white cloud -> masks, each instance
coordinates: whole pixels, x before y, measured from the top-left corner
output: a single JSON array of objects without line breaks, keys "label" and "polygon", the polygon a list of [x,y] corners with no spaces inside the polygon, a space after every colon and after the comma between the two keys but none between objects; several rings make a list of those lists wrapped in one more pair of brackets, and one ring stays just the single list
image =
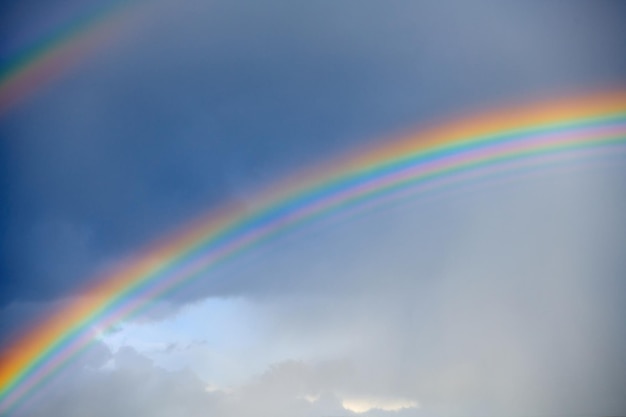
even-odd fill
[{"label": "white cloud", "polygon": [[386,411],[396,411],[408,408],[417,408],[418,404],[417,401],[400,398],[373,398],[363,397],[361,398],[344,398],[342,401],[342,406],[346,409],[360,414],[375,409]]}]

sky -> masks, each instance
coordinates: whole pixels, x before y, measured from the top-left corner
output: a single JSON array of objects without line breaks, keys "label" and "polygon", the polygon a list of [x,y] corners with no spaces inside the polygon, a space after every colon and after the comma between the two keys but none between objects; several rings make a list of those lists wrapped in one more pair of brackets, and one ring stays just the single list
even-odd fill
[{"label": "sky", "polygon": [[[252,207],[262,189],[332,159],[391,141],[398,134],[463,115],[507,105],[620,88],[626,83],[626,9],[619,2],[477,2],[349,1],[335,2],[144,0],[133,5],[113,32],[0,114],[0,347],[9,344],[19,333],[77,297],[98,272],[129,258],[226,202]],[[625,415],[626,403],[620,388],[626,385],[626,264],[622,251],[626,240],[626,161],[623,154],[558,166],[544,166],[522,176],[463,186],[435,195],[414,195],[370,210],[319,222],[234,260],[185,287],[153,302],[144,314],[100,330],[89,350],[29,399],[17,416],[308,416],[574,416]],[[86,13],[112,3],[101,0],[29,0],[2,5],[2,63]]]}]

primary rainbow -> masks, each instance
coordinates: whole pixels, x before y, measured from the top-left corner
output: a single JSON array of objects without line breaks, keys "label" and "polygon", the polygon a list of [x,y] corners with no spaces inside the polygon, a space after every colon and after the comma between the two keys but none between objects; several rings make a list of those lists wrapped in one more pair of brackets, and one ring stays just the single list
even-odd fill
[{"label": "primary rainbow", "polygon": [[94,329],[102,329],[139,311],[149,303],[188,282],[201,277],[221,263],[293,228],[329,214],[369,204],[409,190],[435,189],[450,181],[467,184],[523,165],[530,168],[570,158],[584,158],[594,154],[623,154],[626,149],[626,91],[619,91],[502,110],[448,122],[412,135],[384,142],[381,146],[356,152],[304,173],[277,187],[261,194],[254,209],[235,205],[225,206],[194,222],[177,235],[169,237],[118,269],[96,279],[69,305],[17,338],[0,356],[0,414],[7,415],[90,343],[94,337]]}]

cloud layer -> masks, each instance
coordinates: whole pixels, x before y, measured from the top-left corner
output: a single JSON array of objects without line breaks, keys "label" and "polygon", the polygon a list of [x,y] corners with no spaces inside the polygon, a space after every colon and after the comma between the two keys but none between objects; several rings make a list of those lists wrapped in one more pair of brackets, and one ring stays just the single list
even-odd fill
[{"label": "cloud layer", "polygon": [[112,412],[122,415],[308,416],[341,416],[366,411],[367,415],[428,416],[618,414],[626,406],[620,389],[625,384],[623,312],[624,299],[623,264],[611,253],[623,246],[625,224],[621,218],[626,199],[615,187],[620,167],[596,165],[558,171],[469,193],[455,193],[431,202],[414,199],[333,227],[310,230],[306,238],[277,245],[247,267],[229,269],[233,281],[229,298],[192,304],[166,320],[126,323],[106,337],[88,363],[76,367],[40,398],[40,411],[30,408],[29,415]]}]

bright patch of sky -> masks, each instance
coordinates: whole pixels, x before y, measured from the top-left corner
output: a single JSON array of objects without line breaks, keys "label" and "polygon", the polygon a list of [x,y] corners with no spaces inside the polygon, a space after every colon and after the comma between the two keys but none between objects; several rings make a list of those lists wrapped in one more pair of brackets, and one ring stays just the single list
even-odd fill
[{"label": "bright patch of sky", "polygon": [[100,339],[115,351],[124,346],[129,346],[155,361],[157,365],[173,370],[187,367],[213,383],[223,385],[236,382],[253,370],[261,371],[266,364],[263,358],[258,357],[258,347],[260,340],[259,328],[262,320],[256,316],[248,303],[239,298],[209,299],[186,307],[178,313],[158,322],[126,322]]},{"label": "bright patch of sky", "polygon": [[387,411],[396,411],[408,408],[418,408],[418,403],[413,400],[398,398],[377,398],[347,398],[342,400],[342,404],[345,409],[358,413],[364,413],[373,409],[377,409]]},{"label": "bright patch of sky", "polygon": [[178,313],[160,321],[138,322],[126,322],[107,332],[101,333],[99,338],[114,352],[125,346],[130,347],[154,361],[156,365],[170,370],[191,369],[215,389],[225,389],[229,386],[239,384],[254,375],[262,374],[271,364],[287,360],[319,359],[335,353],[348,342],[349,336],[322,341],[280,334],[270,323],[271,316],[257,304],[238,296],[238,298],[212,298],[187,306]]}]

